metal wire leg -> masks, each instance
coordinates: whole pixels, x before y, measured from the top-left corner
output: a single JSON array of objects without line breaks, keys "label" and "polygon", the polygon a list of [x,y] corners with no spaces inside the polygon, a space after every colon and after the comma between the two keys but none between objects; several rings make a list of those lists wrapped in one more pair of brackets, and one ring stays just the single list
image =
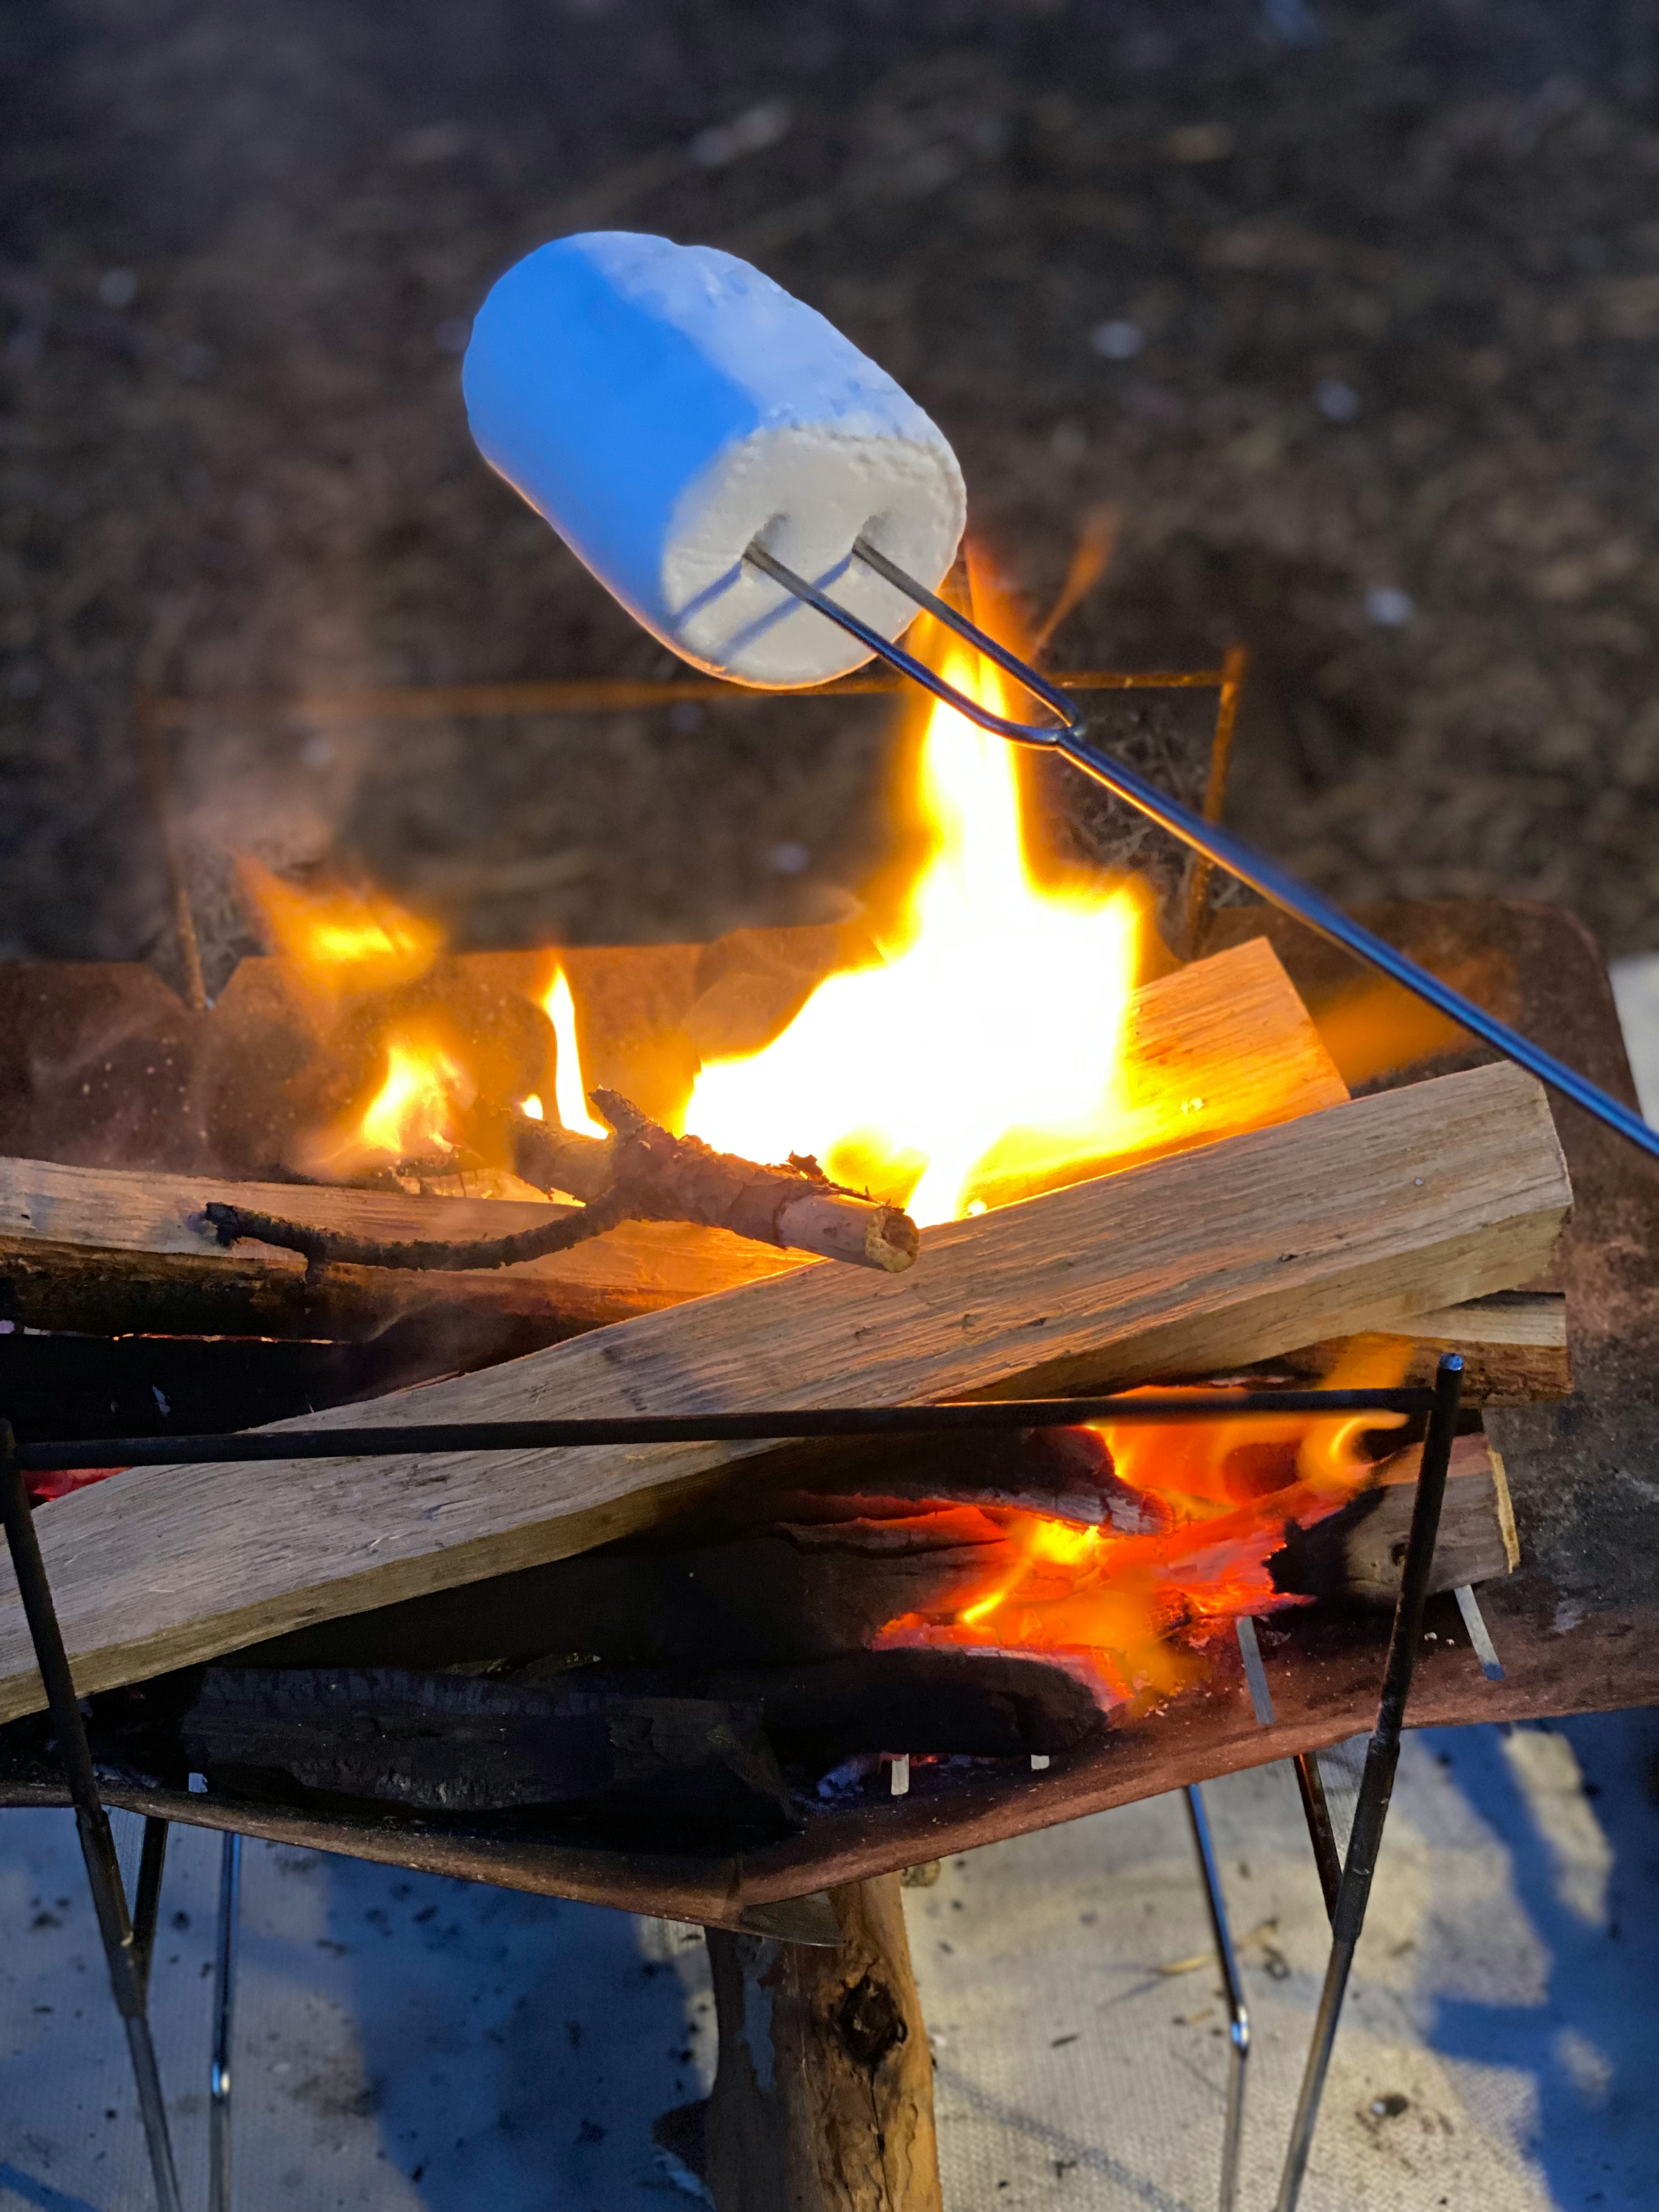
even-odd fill
[{"label": "metal wire leg", "polygon": [[141,1852],[133,1910],[133,1945],[141,1984],[147,1992],[153,1956],[169,1825],[166,1820],[149,1815],[144,1821]]},{"label": "metal wire leg", "polygon": [[1237,2198],[1250,2032],[1248,2013],[1233,1945],[1211,1833],[1199,1786],[1194,1784],[1185,1787],[1186,1805],[1204,1885],[1216,1949],[1229,2008],[1231,2054],[1218,2201],[1219,2212],[1235,2212]]},{"label": "metal wire leg", "polygon": [[1297,1781],[1328,1917],[1334,1915],[1343,1868],[1316,1753],[1296,1754],[1291,1761]]},{"label": "metal wire leg", "polygon": [[71,1796],[114,2001],[125,2024],[160,2212],[183,2212],[137,1952],[108,1817],[99,1794],[92,1759],[9,1424],[0,1419],[0,1507],[20,1593]]},{"label": "metal wire leg", "polygon": [[210,2090],[210,2212],[229,2212],[232,2196],[232,2151],[231,2104],[234,1985],[239,1916],[242,1838],[239,1833],[227,1832],[222,1839],[216,1957],[213,2044]]},{"label": "metal wire leg", "polygon": [[1376,1728],[1370,1739],[1333,1919],[1332,1948],[1276,2204],[1276,2212],[1296,2212],[1346,1991],[1365,1914],[1397,1768],[1401,1730],[1419,1644],[1462,1389],[1462,1360],[1449,1353],[1439,1362],[1433,1411],[1425,1446]]}]

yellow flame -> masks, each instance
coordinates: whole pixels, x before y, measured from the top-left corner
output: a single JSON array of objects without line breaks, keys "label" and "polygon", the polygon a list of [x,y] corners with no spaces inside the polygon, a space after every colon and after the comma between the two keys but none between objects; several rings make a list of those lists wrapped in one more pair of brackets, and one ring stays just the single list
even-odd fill
[{"label": "yellow flame", "polygon": [[[1130,889],[1047,890],[1034,882],[1024,857],[1012,748],[941,704],[931,711],[921,757],[921,796],[935,848],[909,893],[897,945],[881,964],[836,974],[821,984],[785,1033],[759,1054],[704,1066],[683,1122],[719,1148],[763,1159],[792,1150],[814,1152],[834,1177],[908,1206],[924,1225],[984,1209],[977,1190],[1018,1173],[1052,1175],[1115,1150],[1111,1132],[1123,1113],[1120,1046],[1139,953],[1141,901]],[[945,671],[951,681],[1001,708],[1000,689],[967,657],[951,657]]]},{"label": "yellow flame", "polygon": [[310,1174],[337,1178],[387,1167],[403,1161],[431,1161],[456,1152],[459,1141],[459,1117],[477,1098],[477,1086],[466,1068],[439,1042],[407,1030],[386,1040],[384,1075],[376,1093],[356,1120],[317,1136],[308,1146],[302,1164]]},{"label": "yellow flame", "polygon": [[556,1048],[554,1092],[556,1120],[568,1132],[604,1139],[611,1133],[589,1114],[577,1034],[574,997],[563,967],[558,966],[541,1003],[554,1031]]},{"label": "yellow flame", "polygon": [[287,882],[246,854],[237,863],[242,885],[259,912],[271,950],[289,965],[289,972],[307,996],[331,1008],[347,994],[381,991],[414,981],[431,967],[443,945],[442,931],[408,913],[383,895],[340,887],[306,890]]}]

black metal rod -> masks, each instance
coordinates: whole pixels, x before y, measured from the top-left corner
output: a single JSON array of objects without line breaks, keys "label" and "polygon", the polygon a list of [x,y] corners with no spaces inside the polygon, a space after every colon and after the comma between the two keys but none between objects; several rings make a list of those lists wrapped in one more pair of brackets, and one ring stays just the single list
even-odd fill
[{"label": "black metal rod", "polygon": [[1071,1426],[1098,1421],[1155,1423],[1302,1414],[1316,1416],[1370,1412],[1415,1414],[1431,1411],[1434,1394],[1423,1388],[1237,1392],[1222,1389],[1066,1399],[1010,1400],[892,1407],[765,1410],[727,1413],[440,1424],[41,1442],[15,1446],[17,1464],[28,1471],[425,1454],[456,1451],[517,1451],[617,1443],[689,1443],[893,1435]]},{"label": "black metal rod", "polygon": [[1342,1858],[1336,1840],[1323,1782],[1315,1753],[1296,1754],[1291,1760],[1328,1919],[1334,1918],[1342,1875]]},{"label": "black metal rod", "polygon": [[215,1965],[214,2027],[210,2080],[210,2212],[229,2212],[232,2198],[232,2063],[236,1962],[239,1930],[242,1837],[232,1830],[222,1837]]},{"label": "black metal rod", "polygon": [[1631,1109],[1344,913],[1340,908],[1224,827],[1206,820],[1087,739],[1082,714],[1063,692],[860,538],[854,553],[1002,670],[1056,717],[1053,723],[1027,724],[995,714],[757,546],[751,545],[744,557],[975,725],[1010,741],[1051,749],[1202,855],[1316,932],[1339,944],[1586,1110],[1646,1154],[1659,1160],[1659,1133]]},{"label": "black metal rod", "polygon": [[1230,2059],[1218,2201],[1219,2212],[1236,2212],[1242,2154],[1247,2067],[1250,2047],[1250,2027],[1243,1988],[1232,1940],[1213,1843],[1199,1784],[1185,1786],[1184,1797],[1202,1880],[1229,2014]]},{"label": "black metal rod", "polygon": [[133,1947],[142,1986],[147,1993],[152,1964],[169,1826],[167,1820],[150,1815],[144,1819],[140,1860],[133,1910]]},{"label": "black metal rod", "polygon": [[125,2028],[160,2212],[183,2212],[145,1997],[145,1990],[110,1823],[98,1790],[92,1758],[9,1423],[0,1419],[0,1507],[23,1608],[46,1690],[58,1753],[68,1781],[114,2000]]},{"label": "black metal rod", "polygon": [[1376,1723],[1370,1741],[1333,1920],[1332,1948],[1276,2204],[1276,2212],[1295,2212],[1304,2179],[1344,1999],[1365,1915],[1396,1774],[1402,1728],[1414,1670],[1461,1397],[1463,1363],[1454,1352],[1441,1358],[1435,1388],[1435,1403],[1423,1454]]}]

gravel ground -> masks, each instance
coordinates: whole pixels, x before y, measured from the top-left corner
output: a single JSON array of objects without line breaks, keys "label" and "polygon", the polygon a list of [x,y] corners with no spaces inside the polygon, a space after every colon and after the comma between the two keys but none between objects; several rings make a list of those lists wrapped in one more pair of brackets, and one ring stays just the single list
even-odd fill
[{"label": "gravel ground", "polygon": [[[1528,894],[1571,905],[1620,954],[1659,945],[1659,701],[1656,696],[1655,393],[1659,317],[1659,6],[1655,0],[272,0],[255,15],[216,0],[41,0],[0,16],[0,756],[6,776],[0,946],[28,957],[166,955],[160,864],[143,805],[128,702],[137,678],[194,692],[659,670],[665,661],[476,457],[459,403],[457,355],[483,290],[523,250],[572,227],[649,228],[744,252],[846,327],[933,411],[963,456],[977,531],[1009,579],[1040,605],[1057,586],[1082,516],[1104,501],[1122,517],[1111,575],[1061,635],[1061,660],[1194,663],[1241,635],[1256,655],[1233,800],[1237,823],[1340,896]],[[179,772],[199,891],[220,972],[240,942],[223,855],[248,846],[287,866],[349,860],[444,913],[465,943],[667,938],[833,913],[888,853],[889,712],[760,703],[696,717],[356,726],[210,718],[181,749]],[[1202,714],[1183,706],[1111,726],[1188,787],[1202,753]],[[1110,855],[1118,833],[1096,810],[1080,834]]]}]

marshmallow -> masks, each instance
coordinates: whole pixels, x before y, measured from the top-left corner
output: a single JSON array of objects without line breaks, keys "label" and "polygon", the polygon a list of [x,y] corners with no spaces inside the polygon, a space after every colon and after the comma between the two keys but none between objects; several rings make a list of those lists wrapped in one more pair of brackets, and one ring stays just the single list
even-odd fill
[{"label": "marshmallow", "polygon": [[955,455],[928,416],[826,320],[750,265],[720,250],[624,233],[598,233],[558,240],[530,254],[495,283],[477,315],[465,361],[464,389],[472,434],[486,459],[549,521],[594,575],[664,644],[708,672],[764,689],[822,683],[872,658],[855,640],[742,559],[753,539],[891,639],[915,618],[916,605],[850,553],[860,535],[925,586],[935,588],[951,567],[964,523],[966,495]]}]

